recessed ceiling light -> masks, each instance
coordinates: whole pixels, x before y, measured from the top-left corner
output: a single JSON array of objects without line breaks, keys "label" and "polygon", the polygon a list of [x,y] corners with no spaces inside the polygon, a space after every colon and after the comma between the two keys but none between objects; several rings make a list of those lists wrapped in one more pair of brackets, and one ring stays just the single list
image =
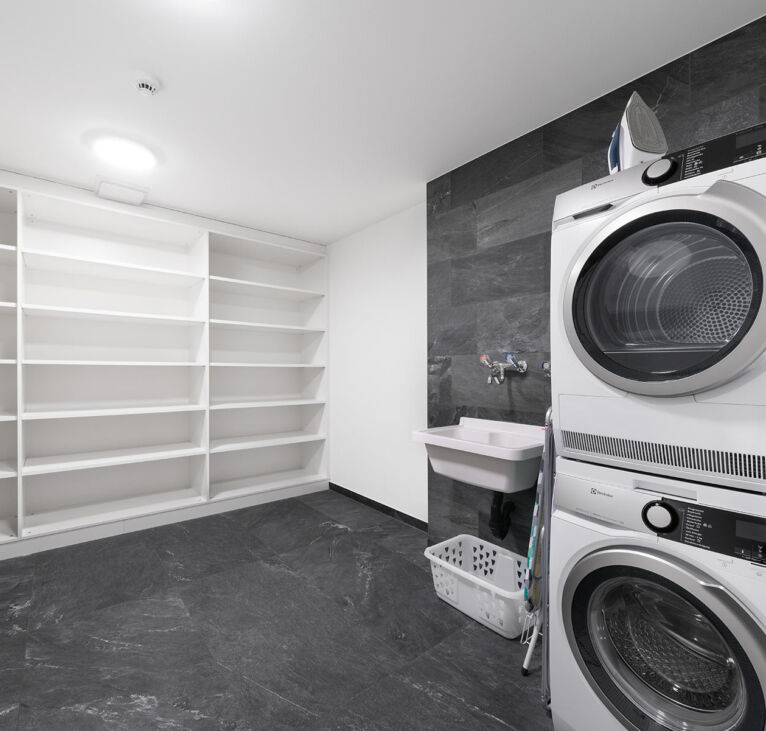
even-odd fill
[{"label": "recessed ceiling light", "polygon": [[92,148],[95,154],[103,160],[113,166],[135,171],[143,171],[151,169],[156,165],[157,159],[153,152],[141,144],[124,138],[113,136],[102,136],[95,139],[92,144]]}]

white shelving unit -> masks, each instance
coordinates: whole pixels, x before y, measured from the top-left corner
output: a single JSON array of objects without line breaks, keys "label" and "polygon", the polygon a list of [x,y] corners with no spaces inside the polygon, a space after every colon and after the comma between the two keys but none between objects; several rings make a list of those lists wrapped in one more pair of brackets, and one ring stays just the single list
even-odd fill
[{"label": "white shelving unit", "polygon": [[18,439],[18,364],[17,360],[18,336],[18,272],[17,268],[18,252],[18,196],[15,190],[0,188],[0,545],[15,540],[19,534],[18,516],[19,512]]},{"label": "white shelving unit", "polygon": [[327,480],[326,419],[326,367],[327,341],[326,260],[321,252],[258,245],[230,236],[210,235],[210,321],[211,499],[220,500],[245,494],[267,492],[295,484]]},{"label": "white shelving unit", "polygon": [[158,214],[37,191],[0,189],[0,557],[213,513],[327,486],[326,421],[326,267],[323,247],[266,235],[234,236],[197,217]]}]

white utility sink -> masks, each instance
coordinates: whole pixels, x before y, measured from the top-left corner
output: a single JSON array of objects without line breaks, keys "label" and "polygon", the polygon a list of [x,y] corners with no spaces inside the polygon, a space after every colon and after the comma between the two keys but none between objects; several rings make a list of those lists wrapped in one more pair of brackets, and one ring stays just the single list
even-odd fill
[{"label": "white utility sink", "polygon": [[533,487],[537,480],[544,441],[545,427],[497,421],[463,417],[458,425],[421,430],[413,432],[414,439],[425,443],[428,455],[435,472],[460,481],[499,492],[512,493]]}]

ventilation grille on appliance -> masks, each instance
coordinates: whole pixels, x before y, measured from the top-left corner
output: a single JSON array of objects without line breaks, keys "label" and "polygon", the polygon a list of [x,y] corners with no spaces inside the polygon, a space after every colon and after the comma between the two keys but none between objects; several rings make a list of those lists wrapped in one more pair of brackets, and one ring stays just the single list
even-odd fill
[{"label": "ventilation grille on appliance", "polygon": [[570,431],[562,431],[564,446],[571,450],[650,464],[667,466],[760,480],[766,479],[766,456],[695,448],[610,437]]}]

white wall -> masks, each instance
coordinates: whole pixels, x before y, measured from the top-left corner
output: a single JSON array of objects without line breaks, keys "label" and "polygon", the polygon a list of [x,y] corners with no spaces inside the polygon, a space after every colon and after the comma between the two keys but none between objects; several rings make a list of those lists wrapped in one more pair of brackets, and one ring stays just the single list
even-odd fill
[{"label": "white wall", "polygon": [[422,520],[427,520],[427,459],[422,445],[412,441],[411,431],[427,427],[427,394],[426,371],[427,344],[426,207],[424,202],[329,245],[330,299],[329,317],[330,359],[330,482]]}]

